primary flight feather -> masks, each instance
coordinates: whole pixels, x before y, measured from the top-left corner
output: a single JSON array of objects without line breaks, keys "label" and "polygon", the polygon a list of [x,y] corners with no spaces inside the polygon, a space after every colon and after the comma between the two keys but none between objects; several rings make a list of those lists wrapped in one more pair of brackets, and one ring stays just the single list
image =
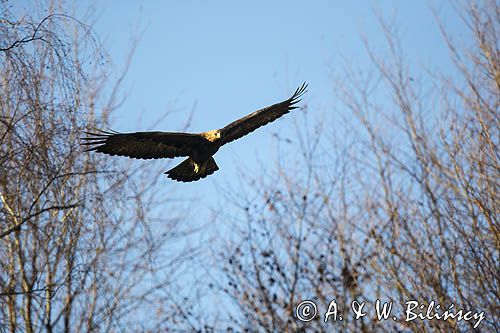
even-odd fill
[{"label": "primary flight feather", "polygon": [[261,127],[275,120],[294,109],[298,108],[297,104],[302,96],[307,90],[307,84],[303,83],[289,99],[254,112],[229,124],[221,129],[198,133],[162,132],[146,132],[124,133],[107,131],[85,132],[88,136],[82,139],[84,144],[91,147],[85,151],[94,151],[114,156],[125,156],[133,158],[146,159],[170,158],[188,156],[186,160],[165,173],[173,180],[187,182],[196,181],[213,173],[219,169],[213,157],[220,147],[225,144],[240,138]]}]

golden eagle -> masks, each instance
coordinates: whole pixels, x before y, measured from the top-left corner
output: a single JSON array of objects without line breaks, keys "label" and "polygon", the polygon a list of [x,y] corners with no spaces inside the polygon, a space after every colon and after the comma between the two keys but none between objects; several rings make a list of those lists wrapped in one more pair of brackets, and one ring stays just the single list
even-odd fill
[{"label": "golden eagle", "polygon": [[177,181],[188,182],[195,181],[210,175],[219,169],[213,157],[220,147],[225,144],[242,137],[262,126],[275,120],[292,110],[298,108],[296,104],[300,101],[300,97],[306,92],[307,84],[303,83],[290,98],[284,101],[259,110],[233,122],[223,128],[196,134],[192,133],[166,132],[146,132],[126,133],[112,132],[99,130],[95,133],[84,132],[89,136],[83,139],[83,144],[93,146],[86,150],[99,152],[111,155],[125,156],[133,158],[146,159],[171,158],[183,156],[189,156],[186,160],[165,173],[170,178]]}]

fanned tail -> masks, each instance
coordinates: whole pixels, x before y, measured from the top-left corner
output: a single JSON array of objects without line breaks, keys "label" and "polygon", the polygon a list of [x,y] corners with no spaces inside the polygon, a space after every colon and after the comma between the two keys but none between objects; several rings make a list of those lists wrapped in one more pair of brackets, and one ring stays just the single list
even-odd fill
[{"label": "fanned tail", "polygon": [[175,167],[165,172],[169,178],[177,181],[186,182],[196,181],[200,179],[212,174],[219,169],[213,157],[211,157],[198,165],[193,159],[189,158],[185,160],[181,163]]}]

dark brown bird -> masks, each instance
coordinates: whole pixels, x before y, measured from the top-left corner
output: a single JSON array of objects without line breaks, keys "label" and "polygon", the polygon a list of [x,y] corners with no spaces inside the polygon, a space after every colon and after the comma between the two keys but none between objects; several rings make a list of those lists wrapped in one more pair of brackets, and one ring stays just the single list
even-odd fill
[{"label": "dark brown bird", "polygon": [[223,128],[199,133],[161,132],[144,132],[126,133],[112,132],[99,130],[95,133],[85,132],[87,136],[82,144],[93,146],[85,151],[94,151],[112,155],[124,156],[141,159],[171,158],[183,156],[189,157],[178,165],[165,173],[170,178],[177,181],[188,182],[199,180],[213,173],[219,169],[213,157],[221,146],[244,136],[262,126],[275,120],[294,109],[298,108],[297,104],[307,88],[307,84],[303,83],[289,99],[254,112],[229,124]]}]

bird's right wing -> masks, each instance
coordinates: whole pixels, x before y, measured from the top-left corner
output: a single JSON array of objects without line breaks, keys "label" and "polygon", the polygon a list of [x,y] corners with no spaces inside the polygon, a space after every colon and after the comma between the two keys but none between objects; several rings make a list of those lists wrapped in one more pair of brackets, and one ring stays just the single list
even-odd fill
[{"label": "bird's right wing", "polygon": [[91,146],[85,151],[94,151],[104,153],[110,155],[125,156],[133,158],[144,159],[172,158],[182,156],[189,156],[198,147],[208,142],[205,138],[197,134],[169,132],[145,132],[125,133],[111,132],[99,130],[95,132],[85,132],[87,137],[81,138],[84,142],[81,144]]},{"label": "bird's right wing", "polygon": [[222,144],[225,144],[242,137],[262,126],[275,120],[294,109],[298,108],[297,104],[302,96],[307,90],[307,84],[303,83],[294,93],[291,97],[284,101],[264,108],[256,111],[248,115],[229,124],[220,130],[223,134],[222,140]]}]

